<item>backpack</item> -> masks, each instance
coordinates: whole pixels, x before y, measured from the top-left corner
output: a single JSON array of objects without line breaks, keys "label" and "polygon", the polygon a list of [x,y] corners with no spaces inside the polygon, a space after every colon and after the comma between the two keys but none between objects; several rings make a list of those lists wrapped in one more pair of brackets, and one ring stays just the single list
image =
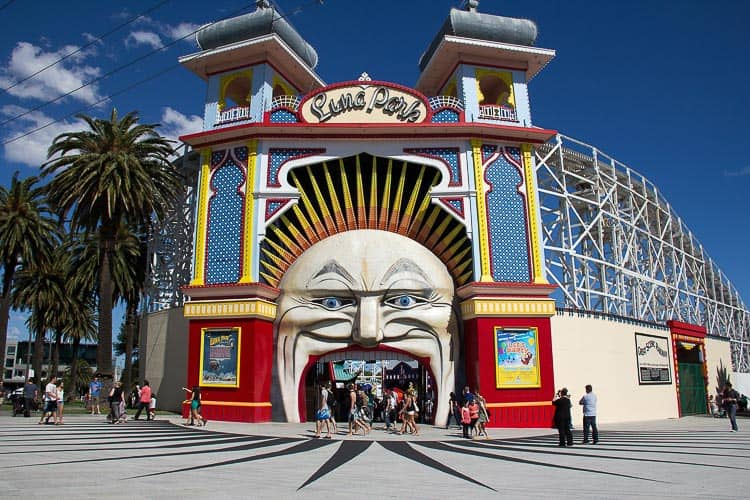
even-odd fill
[{"label": "backpack", "polygon": [[334,394],[332,390],[327,390],[327,394],[326,403],[329,408],[333,408],[333,407],[337,406],[337,401]]}]

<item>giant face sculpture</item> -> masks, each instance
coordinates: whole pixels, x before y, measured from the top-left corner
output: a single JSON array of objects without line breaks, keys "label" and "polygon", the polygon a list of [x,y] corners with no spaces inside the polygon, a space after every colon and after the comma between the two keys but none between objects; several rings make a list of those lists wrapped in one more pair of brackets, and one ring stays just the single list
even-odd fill
[{"label": "giant face sculpture", "polygon": [[299,422],[298,388],[310,355],[320,355],[355,344],[367,348],[386,346],[428,359],[430,368],[436,380],[438,397],[435,419],[436,424],[444,424],[449,411],[443,391],[452,389],[454,384],[453,355],[451,351],[457,343],[453,341],[453,281],[444,264],[425,247],[406,237],[393,233],[375,230],[355,230],[337,234],[319,242],[299,256],[286,272],[279,285],[281,292],[278,304],[276,365],[284,409],[288,422]]}]

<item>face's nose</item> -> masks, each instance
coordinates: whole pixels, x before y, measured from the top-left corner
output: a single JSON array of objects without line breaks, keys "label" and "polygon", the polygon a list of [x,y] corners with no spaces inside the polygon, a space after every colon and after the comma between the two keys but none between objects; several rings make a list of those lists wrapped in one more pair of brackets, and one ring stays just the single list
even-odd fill
[{"label": "face's nose", "polygon": [[358,344],[364,347],[376,347],[382,340],[383,336],[379,325],[380,323],[380,297],[374,296],[372,297],[361,297],[359,303],[352,334],[353,341]]}]

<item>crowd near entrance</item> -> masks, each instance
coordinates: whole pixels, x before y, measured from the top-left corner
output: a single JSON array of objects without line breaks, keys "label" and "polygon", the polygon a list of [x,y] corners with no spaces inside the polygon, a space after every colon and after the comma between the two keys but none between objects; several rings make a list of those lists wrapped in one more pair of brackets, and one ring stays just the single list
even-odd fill
[{"label": "crowd near entrance", "polygon": [[332,416],[339,422],[346,422],[349,416],[350,404],[350,390],[353,385],[357,395],[356,404],[361,414],[371,422],[386,423],[385,411],[389,411],[388,422],[397,423],[402,421],[401,410],[409,394],[413,395],[417,408],[415,420],[420,423],[433,424],[437,396],[434,382],[429,370],[419,361],[399,353],[385,352],[370,352],[359,356],[348,351],[342,359],[329,359],[333,356],[323,357],[308,370],[305,380],[305,416],[307,421],[314,421],[316,412],[320,405],[321,389],[325,386],[330,387],[331,399],[329,399]]}]

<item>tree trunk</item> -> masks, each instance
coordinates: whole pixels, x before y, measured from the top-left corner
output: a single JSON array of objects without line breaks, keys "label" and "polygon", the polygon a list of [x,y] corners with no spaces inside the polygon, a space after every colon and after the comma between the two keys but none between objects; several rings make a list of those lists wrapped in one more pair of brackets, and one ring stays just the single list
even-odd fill
[{"label": "tree trunk", "polygon": [[125,335],[126,333],[125,344],[125,367],[123,388],[130,394],[134,378],[137,379],[137,375],[133,376],[132,363],[132,357],[135,333],[138,326],[138,317],[137,312],[139,300],[128,301],[126,316]]},{"label": "tree trunk", "polygon": [[110,387],[111,383],[107,385],[107,380],[112,381],[113,376],[112,363],[112,314],[114,285],[111,278],[110,259],[112,239],[102,237],[103,252],[101,267],[99,275],[99,290],[98,313],[99,317],[98,330],[97,371],[102,375],[105,387]]},{"label": "tree trunk", "polygon": [[40,388],[43,387],[42,380],[42,368],[45,344],[45,330],[37,330],[35,334],[32,365],[34,372],[34,376]]},{"label": "tree trunk", "polygon": [[[71,387],[73,396],[77,398],[78,390],[77,384],[78,382],[78,352],[81,341],[80,336],[73,337],[72,352],[72,357],[70,371],[71,369]],[[71,399],[66,397],[66,401],[67,400]]]},{"label": "tree trunk", "polygon": [[52,358],[51,363],[50,375],[59,375],[59,364],[60,350],[62,339],[62,333],[59,331],[55,331],[55,340],[51,358]]},{"label": "tree trunk", "polygon": [[2,371],[4,371],[5,359],[7,340],[7,330],[9,319],[10,305],[10,294],[15,268],[16,257],[11,257],[12,261],[5,262],[3,269],[2,291],[0,297],[0,360],[3,365]]}]

